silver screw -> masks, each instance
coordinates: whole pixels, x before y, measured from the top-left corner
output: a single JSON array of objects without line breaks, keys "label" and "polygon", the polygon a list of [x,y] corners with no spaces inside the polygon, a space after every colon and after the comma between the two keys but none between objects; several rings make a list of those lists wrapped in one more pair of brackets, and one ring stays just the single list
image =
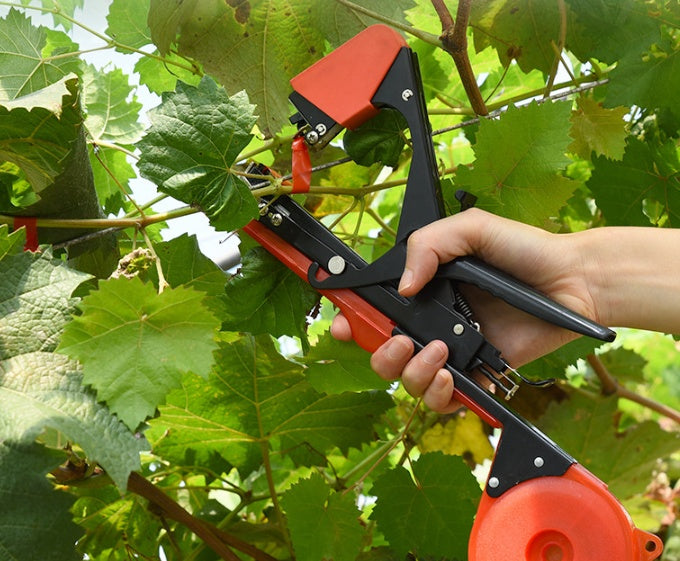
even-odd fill
[{"label": "silver screw", "polygon": [[453,328],[453,333],[458,336],[463,334],[463,333],[465,329],[463,324],[457,323],[459,324],[455,324]]},{"label": "silver screw", "polygon": [[537,457],[534,459],[534,463],[535,467],[540,468],[542,468],[544,465],[544,459],[541,457]]},{"label": "silver screw", "polygon": [[278,213],[270,213],[268,216],[272,225],[274,226],[278,226],[282,224],[283,219],[282,215]]},{"label": "silver screw", "polygon": [[499,487],[500,483],[499,479],[495,477],[493,477],[489,479],[488,483],[489,487],[493,488],[494,489]]},{"label": "silver screw", "polygon": [[314,131],[309,131],[305,136],[306,139],[309,144],[312,145],[318,142],[319,138],[318,132]]},{"label": "silver screw", "polygon": [[346,264],[345,260],[339,255],[335,255],[329,259],[327,267],[330,273],[335,275],[339,275],[345,270]]},{"label": "silver screw", "polygon": [[403,101],[407,102],[414,94],[412,90],[410,89],[404,89],[401,95]]}]

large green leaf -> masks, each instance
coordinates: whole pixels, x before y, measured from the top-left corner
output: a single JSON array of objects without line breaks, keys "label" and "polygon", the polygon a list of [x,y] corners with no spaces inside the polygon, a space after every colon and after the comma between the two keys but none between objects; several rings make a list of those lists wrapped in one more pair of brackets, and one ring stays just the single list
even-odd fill
[{"label": "large green leaf", "polygon": [[[597,157],[592,161],[595,165],[590,179],[587,184],[594,196],[598,206],[609,225],[624,225],[647,226],[664,217],[670,226],[680,226],[680,163],[674,141],[670,141],[658,148],[631,137],[621,162],[617,163],[603,157]],[[648,208],[659,207],[655,214],[650,216]]]},{"label": "large green leaf", "polygon": [[663,431],[656,422],[647,421],[623,430],[618,427],[619,416],[616,397],[596,399],[575,394],[567,403],[552,405],[545,416],[540,421],[539,426],[583,465],[608,484],[613,494],[621,500],[644,492],[649,483],[651,474],[659,459],[677,452],[680,448],[680,433]]},{"label": "large green leaf", "polygon": [[[197,60],[231,92],[245,88],[251,99],[258,107],[260,129],[268,135],[276,133],[287,121],[290,111],[287,99],[290,92],[289,80],[323,55],[325,48],[324,39],[337,46],[376,20],[337,3],[324,0],[281,1],[277,0],[254,0],[247,3],[217,0],[182,2],[166,2],[157,0],[151,2],[149,21],[153,38],[161,53],[166,53],[179,31],[178,42],[180,53]],[[381,13],[398,21],[404,21],[403,10],[414,5],[410,0],[369,0],[361,3],[362,7]]]},{"label": "large green leaf", "polygon": [[156,453],[173,461],[207,463],[215,451],[246,474],[258,468],[263,461],[262,446],[285,450],[297,460],[306,463],[322,461],[325,452],[336,446],[345,452],[350,446],[356,447],[372,439],[372,425],[376,418],[391,405],[391,399],[385,393],[347,394],[323,397],[306,382],[301,366],[286,360],[277,353],[269,337],[245,337],[223,343],[217,356],[215,371],[206,382],[194,376],[186,376],[183,381],[183,388],[169,393],[166,405],[160,408],[161,416],[151,421],[150,440],[157,441],[154,447]]},{"label": "large green leaf", "polygon": [[286,492],[280,501],[286,513],[287,525],[290,532],[297,561],[317,561],[321,559],[331,559],[335,561],[354,561],[361,549],[364,530],[359,523],[358,514],[353,495],[334,492],[320,474],[314,474],[310,478],[299,482]]},{"label": "large green leaf", "polygon": [[[106,30],[107,34],[118,42],[125,46],[138,49],[152,43],[151,33],[147,24],[147,20],[150,4],[150,0],[112,0],[107,17],[108,26]],[[119,49],[126,53],[123,49]]]},{"label": "large green leaf", "polygon": [[410,550],[419,558],[453,559],[466,560],[467,544],[480,494],[479,486],[462,458],[438,453],[423,454],[413,465],[413,477],[405,468],[400,466],[380,476],[371,490],[379,499],[370,518],[377,521],[378,527],[388,539],[391,546],[402,559]]},{"label": "large green leaf", "polygon": [[196,88],[179,82],[176,92],[164,94],[162,104],[150,113],[151,126],[146,135],[137,145],[142,153],[138,165],[142,175],[157,184],[160,190],[186,203],[199,206],[209,217],[212,225],[221,230],[229,230],[243,226],[257,215],[257,204],[246,183],[232,173],[230,168],[238,155],[251,139],[250,132],[254,124],[253,107],[243,92],[230,96],[210,78],[204,77]]},{"label": "large green leaf", "polygon": [[51,260],[48,255],[21,253],[7,255],[0,262],[0,392],[0,440],[32,441],[46,427],[57,429],[84,449],[89,458],[102,464],[120,488],[124,488],[130,471],[139,468],[139,449],[141,444],[109,410],[97,401],[93,393],[84,388],[78,363],[53,352],[63,329],[74,309],[75,302],[70,295],[88,276],[71,270],[58,260]]},{"label": "large green leaf", "polygon": [[119,69],[113,69],[107,72],[100,71],[89,65],[84,72],[83,85],[83,103],[86,113],[85,126],[91,138],[95,143],[102,141],[124,145],[133,144],[141,138],[143,130],[143,126],[139,119],[139,114],[142,104],[137,101],[133,88],[129,85],[127,76]]},{"label": "large green leaf", "polygon": [[[70,45],[68,50],[72,50],[74,46],[63,33],[46,30],[44,27],[35,27],[23,13],[12,8],[4,19],[0,19],[0,100],[10,100],[27,95],[57,82],[79,69],[79,62],[77,57],[64,56],[63,45]],[[60,48],[59,52],[52,52],[56,44]],[[47,41],[51,36],[51,42]]]},{"label": "large green leaf", "polygon": [[159,295],[151,284],[144,284],[136,277],[130,280],[122,278],[99,282],[99,289],[86,296],[78,307],[83,312],[66,326],[60,345],[58,350],[82,362],[85,382],[95,389],[99,398],[106,403],[129,427],[134,428],[147,417],[152,415],[170,389],[179,386],[182,373],[189,371],[206,377],[212,364],[212,353],[216,346],[213,337],[218,322],[202,303],[205,294],[190,288],[168,288]]},{"label": "large green leaf", "polygon": [[230,279],[226,286],[223,325],[223,329],[235,331],[246,331],[256,335],[266,333],[276,336],[286,335],[299,337],[306,341],[307,316],[319,297],[317,293],[291,271],[262,248],[256,246],[244,255],[239,273]]},{"label": "large green leaf", "polygon": [[559,44],[560,26],[560,15],[557,3],[532,0],[483,0],[472,3],[471,22],[474,32],[475,46],[478,52],[489,46],[493,46],[497,51],[503,66],[509,66],[512,60],[516,60],[521,69],[526,72],[536,68],[547,74],[551,69],[557,56],[553,45]]},{"label": "large green leaf", "polygon": [[[680,110],[675,102],[680,94],[680,54],[675,44],[676,39],[672,37],[667,37],[649,53],[642,56],[637,53],[633,53],[621,59],[611,74],[610,84],[607,89],[606,103],[610,106],[620,105],[637,106],[651,110],[660,109],[667,109],[674,113],[675,117],[680,119]],[[663,83],[663,87],[658,86]]]},{"label": "large green leaf", "polygon": [[567,26],[567,46],[580,60],[586,61],[592,58],[605,62],[612,63],[631,53],[640,54],[659,39],[659,24],[652,15],[654,11],[638,0],[566,0],[571,16]]},{"label": "large green leaf", "polygon": [[0,119],[4,125],[0,128],[0,160],[7,161],[17,166],[21,172],[16,176],[15,183],[25,179],[29,182],[34,192],[38,193],[51,184],[64,169],[64,163],[79,132],[82,123],[80,114],[77,87],[77,76],[69,75],[61,80],[38,91],[0,103]]},{"label": "large green leaf", "polygon": [[546,224],[548,217],[555,216],[577,188],[578,183],[563,176],[564,169],[571,162],[565,153],[571,141],[569,136],[571,108],[569,103],[553,103],[533,104],[518,108],[510,107],[499,121],[481,121],[474,148],[476,159],[472,170],[465,167],[459,170],[456,177],[456,184],[480,197],[479,206],[488,208],[508,217],[541,226]]},{"label": "large green leaf", "polygon": [[612,109],[604,108],[591,98],[582,97],[577,100],[578,109],[572,117],[572,127],[570,133],[574,140],[568,149],[585,159],[590,159],[592,153],[608,157],[613,160],[620,160],[623,156],[627,131],[626,123],[624,119],[628,112],[628,108],[620,107]]},{"label": "large green leaf", "polygon": [[18,445],[14,443],[4,442],[0,439],[0,523],[0,561],[22,561],[36,559],[43,561],[75,561],[80,558],[76,553],[74,545],[83,532],[73,522],[68,510],[75,500],[65,492],[56,491],[46,478],[45,474],[63,461],[65,455],[44,448],[36,444]]}]

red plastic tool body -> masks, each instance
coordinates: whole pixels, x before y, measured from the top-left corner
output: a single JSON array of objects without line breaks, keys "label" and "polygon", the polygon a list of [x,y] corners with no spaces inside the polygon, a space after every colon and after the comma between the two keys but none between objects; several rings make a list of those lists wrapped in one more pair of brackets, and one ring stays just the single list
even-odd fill
[{"label": "red plastic tool body", "polygon": [[331,55],[323,58],[291,80],[292,88],[302,95],[310,102],[345,128],[354,129],[376,114],[379,110],[370,102],[401,48],[407,45],[404,39],[392,29],[384,25],[376,25],[366,29],[351,40],[334,50]]}]

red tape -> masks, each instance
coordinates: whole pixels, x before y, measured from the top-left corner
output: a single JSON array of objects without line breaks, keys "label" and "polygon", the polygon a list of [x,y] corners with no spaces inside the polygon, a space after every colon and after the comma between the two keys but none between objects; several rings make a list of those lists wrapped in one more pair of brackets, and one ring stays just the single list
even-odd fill
[{"label": "red tape", "polygon": [[16,230],[22,227],[25,227],[26,233],[26,239],[24,247],[24,251],[36,252],[39,248],[37,224],[37,218],[33,217],[15,217],[13,221],[13,229]]},{"label": "red tape", "polygon": [[293,139],[292,148],[292,165],[293,193],[306,193],[310,191],[312,168],[308,148],[303,136],[297,136]]}]

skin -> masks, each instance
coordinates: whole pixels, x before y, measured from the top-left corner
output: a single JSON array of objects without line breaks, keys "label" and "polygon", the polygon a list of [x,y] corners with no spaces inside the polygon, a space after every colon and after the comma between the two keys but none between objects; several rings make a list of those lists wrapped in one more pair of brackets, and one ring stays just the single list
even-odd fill
[{"label": "skin", "polygon": [[[413,233],[408,240],[407,258],[399,289],[403,296],[413,296],[433,277],[439,265],[465,255],[473,255],[529,284],[558,302],[604,325],[645,329],[673,333],[680,333],[680,230],[626,227],[610,227],[569,234],[554,234],[474,208],[433,223]],[[508,363],[517,367],[550,352],[576,338],[575,334],[532,317],[473,287],[466,287],[465,294],[488,340],[501,350]],[[415,356],[412,342],[406,336],[397,336],[390,339],[372,355],[371,364],[378,375],[387,380],[401,379],[406,390],[415,397],[421,397],[428,407],[443,414],[461,407],[453,398],[453,380],[442,367],[448,358],[447,348],[442,341],[432,341]],[[341,340],[351,340],[351,329],[346,319],[338,314],[331,327],[332,335]]]}]

